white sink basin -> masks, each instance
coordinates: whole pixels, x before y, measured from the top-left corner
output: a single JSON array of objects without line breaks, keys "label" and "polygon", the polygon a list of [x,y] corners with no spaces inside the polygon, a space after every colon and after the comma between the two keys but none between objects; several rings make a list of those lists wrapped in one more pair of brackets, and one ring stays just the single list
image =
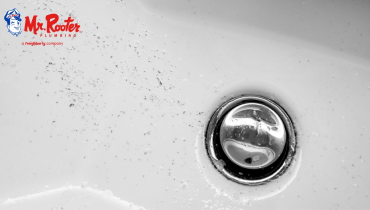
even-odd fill
[{"label": "white sink basin", "polygon": [[[249,209],[330,209],[364,209],[370,205],[369,193],[370,127],[370,49],[369,1],[308,2],[218,1],[163,0],[157,1],[90,1],[83,0],[68,3],[51,1],[0,2],[3,11],[17,7],[23,17],[37,15],[41,22],[47,14],[56,13],[64,20],[72,15],[81,26],[76,38],[60,37],[41,37],[25,31],[17,37],[11,36],[5,27],[1,30],[0,107],[0,209]],[[294,121],[298,135],[298,150],[294,162],[286,174],[269,184],[256,187],[243,186],[229,181],[214,169],[206,154],[204,143],[204,134],[208,121],[215,110],[224,101],[240,94],[257,94],[273,99],[286,109]],[[24,46],[20,43],[30,41],[63,42],[63,46]]]}]

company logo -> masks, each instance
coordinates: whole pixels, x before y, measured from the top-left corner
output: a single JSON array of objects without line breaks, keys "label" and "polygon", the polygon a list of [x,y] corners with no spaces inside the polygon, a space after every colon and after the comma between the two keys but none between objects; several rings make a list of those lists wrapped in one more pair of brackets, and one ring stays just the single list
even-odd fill
[{"label": "company logo", "polygon": [[14,36],[18,37],[19,33],[20,35],[22,31],[21,25],[21,21],[22,21],[20,12],[15,8],[11,10],[9,10],[7,11],[4,17],[4,19],[7,23],[7,28],[9,33],[10,33]]},{"label": "company logo", "polygon": [[[38,31],[41,31],[40,37],[76,37],[76,33],[80,31],[80,25],[77,23],[73,23],[74,19],[70,17],[66,20],[65,19],[63,24],[57,24],[59,20],[59,16],[56,14],[50,14],[45,16],[46,22],[46,28],[43,23],[37,21],[37,15],[33,15],[32,19],[28,16],[25,17],[24,32],[33,32],[33,34],[37,35]],[[10,32],[14,36],[18,36],[22,31],[21,19],[21,15],[15,7],[14,9],[10,10],[5,14],[4,18],[7,23],[8,32]]]},{"label": "company logo", "polygon": [[34,15],[31,21],[30,20],[28,16],[26,17],[25,26],[25,31],[29,31],[34,33],[36,35],[39,29],[40,30],[46,30],[48,34],[49,33],[58,32],[79,32],[80,25],[76,23],[75,24],[71,23],[75,20],[70,17],[66,20],[63,21],[67,24],[63,25],[55,24],[59,21],[59,16],[56,14],[50,14],[46,16],[46,28],[43,27],[43,23],[38,22],[36,21],[37,15]]}]

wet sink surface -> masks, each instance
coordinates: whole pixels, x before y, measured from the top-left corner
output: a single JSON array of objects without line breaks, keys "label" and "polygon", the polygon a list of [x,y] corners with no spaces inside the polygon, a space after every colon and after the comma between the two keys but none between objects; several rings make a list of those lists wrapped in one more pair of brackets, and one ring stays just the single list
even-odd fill
[{"label": "wet sink surface", "polygon": [[[73,16],[81,26],[81,31],[75,39],[41,37],[24,32],[18,37],[10,36],[4,25],[1,31],[0,106],[0,157],[2,172],[0,176],[0,207],[6,209],[29,208],[91,208],[95,204],[104,208],[184,209],[311,208],[366,208],[369,204],[369,172],[368,168],[370,141],[369,114],[366,110],[370,105],[370,44],[368,40],[370,29],[367,23],[369,3],[357,1],[351,5],[345,2],[329,3],[299,3],[284,2],[280,4],[237,1],[230,2],[158,1],[100,1],[93,4],[87,1],[66,2],[30,1],[26,2],[0,2],[4,12],[15,7],[25,16],[38,15],[41,21],[47,14],[56,13],[64,19]],[[246,187],[228,181],[214,169],[205,153],[204,132],[209,119],[217,106],[234,96],[246,93],[262,95],[280,103],[291,116],[297,128],[298,138],[298,153],[290,171],[269,185],[256,187]],[[64,46],[22,46],[21,42],[33,41],[62,41]],[[62,196],[67,188],[70,196],[82,197],[77,203]],[[51,195],[55,202],[47,202]]]}]

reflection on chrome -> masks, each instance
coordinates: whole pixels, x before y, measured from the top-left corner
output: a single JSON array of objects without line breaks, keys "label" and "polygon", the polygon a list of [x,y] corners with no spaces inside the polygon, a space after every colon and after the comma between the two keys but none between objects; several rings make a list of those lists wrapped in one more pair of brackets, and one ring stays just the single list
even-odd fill
[{"label": "reflection on chrome", "polygon": [[250,168],[265,167],[274,160],[276,156],[274,151],[269,148],[265,147],[260,147],[252,145],[248,143],[239,142],[231,139],[226,139],[223,143],[223,148],[228,157],[235,163],[241,167]]},{"label": "reflection on chrome", "polygon": [[229,159],[239,166],[248,169],[255,169],[269,166],[271,164],[277,160],[282,153],[287,140],[286,130],[283,122],[276,112],[263,104],[251,103],[246,103],[248,104],[239,105],[228,113],[221,124],[220,133],[220,139],[222,148]]},{"label": "reflection on chrome", "polygon": [[242,95],[230,99],[221,104],[214,113],[209,121],[205,135],[205,145],[209,159],[218,172],[225,176],[228,179],[244,185],[254,186],[266,184],[283,175],[291,164],[296,151],[296,135],[294,126],[292,120],[283,108],[275,102],[262,96],[248,95]]},{"label": "reflection on chrome", "polygon": [[269,185],[261,185],[258,187],[254,187],[252,191],[251,188],[245,188],[245,186],[230,182],[218,173],[213,170],[213,165],[209,164],[209,158],[203,145],[204,145],[206,140],[203,134],[205,132],[203,128],[199,128],[198,134],[196,138],[196,146],[195,153],[197,160],[198,169],[200,173],[205,180],[209,185],[214,192],[215,200],[219,196],[223,196],[228,198],[234,202],[239,203],[243,205],[251,205],[253,201],[264,200],[273,197],[284,191],[293,181],[297,176],[301,164],[302,158],[302,150],[298,149],[294,159],[291,164],[292,166],[287,169],[287,173],[283,176],[280,177],[278,182],[270,182]]}]

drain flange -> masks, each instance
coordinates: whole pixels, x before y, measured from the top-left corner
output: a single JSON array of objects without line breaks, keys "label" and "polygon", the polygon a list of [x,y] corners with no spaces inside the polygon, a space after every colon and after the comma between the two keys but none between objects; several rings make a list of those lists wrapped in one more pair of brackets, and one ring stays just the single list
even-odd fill
[{"label": "drain flange", "polygon": [[290,164],[295,153],[296,145],[296,137],[294,127],[290,118],[284,109],[275,102],[269,99],[260,96],[244,95],[229,100],[222,104],[216,111],[211,118],[206,131],[206,148],[211,161],[219,172],[229,179],[238,183],[248,185],[260,185],[269,182],[284,173]]}]

